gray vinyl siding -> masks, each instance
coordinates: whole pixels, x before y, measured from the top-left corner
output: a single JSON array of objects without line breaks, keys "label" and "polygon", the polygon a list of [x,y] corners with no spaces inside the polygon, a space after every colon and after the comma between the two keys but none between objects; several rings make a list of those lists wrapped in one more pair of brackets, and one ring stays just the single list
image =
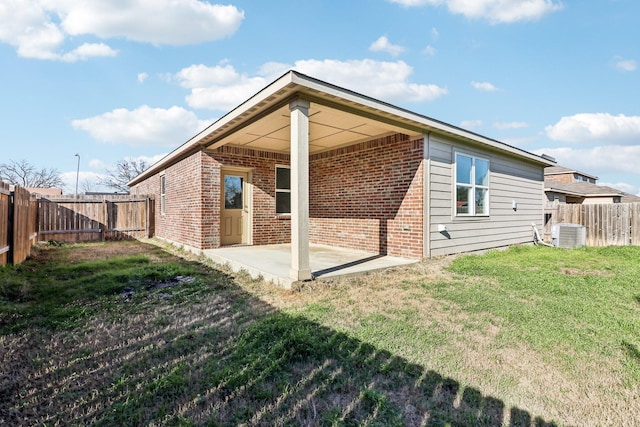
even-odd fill
[{"label": "gray vinyl siding", "polygon": [[[436,256],[495,248],[516,244],[529,243],[533,240],[532,222],[541,230],[543,219],[543,165],[475,147],[440,136],[431,135],[427,140],[428,146],[426,150],[428,169],[426,210],[428,214],[429,246],[429,256]],[[456,152],[490,160],[489,216],[457,217],[455,213],[455,169],[454,165]],[[438,227],[442,223],[447,229],[447,233],[438,232]],[[512,200],[517,200],[517,211],[512,209]]]}]

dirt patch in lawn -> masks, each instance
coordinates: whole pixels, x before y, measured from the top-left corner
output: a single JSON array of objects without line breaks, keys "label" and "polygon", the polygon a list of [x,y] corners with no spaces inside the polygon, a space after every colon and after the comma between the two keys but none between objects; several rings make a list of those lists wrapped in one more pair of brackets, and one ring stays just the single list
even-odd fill
[{"label": "dirt patch in lawn", "polygon": [[600,276],[604,277],[613,275],[613,273],[609,271],[599,270],[585,270],[574,268],[561,268],[561,273],[566,275],[573,276]]}]

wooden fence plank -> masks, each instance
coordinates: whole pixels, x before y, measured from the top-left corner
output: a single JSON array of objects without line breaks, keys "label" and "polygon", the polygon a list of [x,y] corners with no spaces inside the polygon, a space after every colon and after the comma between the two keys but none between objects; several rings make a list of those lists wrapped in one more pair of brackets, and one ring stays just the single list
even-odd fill
[{"label": "wooden fence plank", "polygon": [[33,215],[30,211],[32,196],[28,190],[22,187],[16,186],[13,193],[13,229],[12,238],[12,260],[13,264],[17,264],[21,263],[30,255],[31,249],[31,238],[33,226],[32,223]]},{"label": "wooden fence plank", "polygon": [[9,229],[10,225],[9,220],[9,213],[11,194],[10,196],[9,185],[3,182],[0,182],[0,266],[3,266],[7,264],[9,260],[8,255],[10,249],[9,234]]},{"label": "wooden fence plank", "polygon": [[566,204],[552,203],[545,207],[546,221],[544,231],[544,237],[547,241],[551,241],[551,229],[554,225],[564,223],[580,224],[586,227],[586,246],[607,246],[640,245],[640,203],[600,204],[590,204],[586,205],[576,204]]},{"label": "wooden fence plank", "polygon": [[640,202],[635,204],[631,204],[630,209],[630,216],[631,220],[630,223],[631,245],[640,245]]},{"label": "wooden fence plank", "polygon": [[147,208],[150,204],[147,198],[143,198],[139,196],[80,196],[76,199],[72,196],[39,199],[39,210],[40,214],[39,231],[41,239],[71,242],[94,241],[150,237],[148,219]]}]

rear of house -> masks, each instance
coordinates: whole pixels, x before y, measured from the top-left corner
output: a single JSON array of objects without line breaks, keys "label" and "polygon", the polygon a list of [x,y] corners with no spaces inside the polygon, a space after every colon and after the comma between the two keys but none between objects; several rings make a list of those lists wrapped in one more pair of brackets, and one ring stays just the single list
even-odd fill
[{"label": "rear of house", "polygon": [[155,228],[157,237],[197,250],[212,249],[227,245],[260,245],[292,243],[292,277],[301,280],[309,277],[308,244],[320,244],[363,250],[374,253],[415,259],[531,242],[533,224],[541,227],[543,221],[544,167],[554,164],[549,160],[499,142],[298,73],[290,71],[130,182],[132,194],[154,194],[157,200]]}]

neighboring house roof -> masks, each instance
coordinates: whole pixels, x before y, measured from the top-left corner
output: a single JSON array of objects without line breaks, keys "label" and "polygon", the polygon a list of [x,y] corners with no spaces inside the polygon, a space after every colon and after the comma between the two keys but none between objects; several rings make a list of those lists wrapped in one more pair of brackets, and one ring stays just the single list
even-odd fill
[{"label": "neighboring house roof", "polygon": [[488,149],[519,157],[544,166],[555,165],[549,159],[463,129],[331,84],[291,70],[261,90],[239,106],[196,135],[128,183],[131,187],[176,162],[203,149],[214,149],[227,144],[266,151],[289,152],[290,142],[290,116],[289,104],[298,97],[311,103],[309,111],[309,150],[311,154],[393,133],[401,133],[413,136],[419,136],[433,132],[450,135]]},{"label": "neighboring house roof", "polygon": [[572,196],[591,197],[608,197],[623,196],[623,192],[615,189],[586,182],[577,182],[565,183],[553,182],[546,180],[545,183],[545,191],[550,192],[554,192],[572,195]]},{"label": "neighboring house roof", "polygon": [[589,198],[598,197],[620,197],[620,203],[633,203],[640,202],[640,197],[610,187],[584,182],[561,183],[545,180],[545,192],[552,192],[565,194],[573,196]]},{"label": "neighboring house roof", "polygon": [[99,191],[93,192],[95,191],[88,191],[84,193],[84,195],[89,196],[99,196],[106,195],[104,196],[119,195],[129,195],[129,192],[120,192],[116,191],[110,192],[102,191],[104,192]]},{"label": "neighboring house roof", "polygon": [[37,194],[43,196],[53,196],[62,195],[62,190],[63,189],[54,187],[50,188],[26,187],[28,188],[26,188],[30,193],[34,194]]},{"label": "neighboring house roof", "polygon": [[544,172],[545,176],[554,175],[573,174],[577,174],[582,175],[595,180],[600,179],[596,176],[592,175],[579,171],[565,167],[556,165],[557,166],[550,166],[546,167]]}]

